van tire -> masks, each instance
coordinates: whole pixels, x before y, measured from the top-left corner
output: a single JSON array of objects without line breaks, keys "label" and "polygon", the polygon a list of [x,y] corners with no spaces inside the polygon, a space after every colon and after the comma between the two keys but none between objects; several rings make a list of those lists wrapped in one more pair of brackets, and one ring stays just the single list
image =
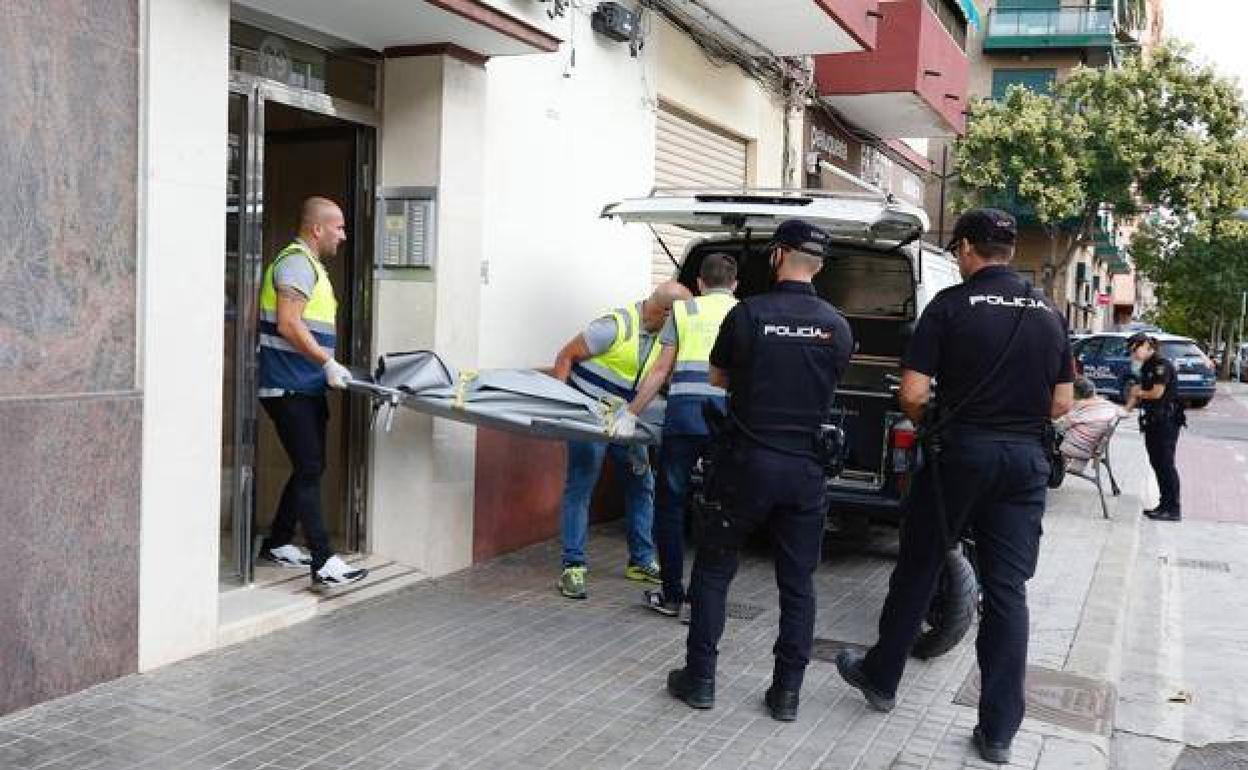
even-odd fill
[{"label": "van tire", "polygon": [[1202,399],[1195,399],[1189,402],[1190,407],[1196,409],[1200,409],[1205,407],[1209,404],[1211,399],[1204,398]]},{"label": "van tire", "polygon": [[974,622],[978,608],[979,588],[976,575],[970,562],[958,547],[948,551],[937,589],[930,606],[926,619],[926,627],[910,650],[913,657],[923,660],[939,657],[957,646]]}]

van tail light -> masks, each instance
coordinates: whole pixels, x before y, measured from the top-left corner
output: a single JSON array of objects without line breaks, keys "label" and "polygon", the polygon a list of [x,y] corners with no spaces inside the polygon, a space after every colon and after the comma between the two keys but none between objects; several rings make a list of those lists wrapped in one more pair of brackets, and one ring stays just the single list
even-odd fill
[{"label": "van tail light", "polygon": [[908,493],[911,479],[915,464],[915,455],[917,447],[917,438],[914,424],[908,419],[903,418],[894,423],[890,431],[890,438],[891,468],[894,475],[897,488],[903,497]]}]

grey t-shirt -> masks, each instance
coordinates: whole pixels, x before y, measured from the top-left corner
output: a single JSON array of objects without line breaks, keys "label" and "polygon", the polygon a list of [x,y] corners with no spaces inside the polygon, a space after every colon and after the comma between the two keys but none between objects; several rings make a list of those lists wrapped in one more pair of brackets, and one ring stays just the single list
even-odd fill
[{"label": "grey t-shirt", "polygon": [[279,262],[274,270],[273,277],[274,288],[290,288],[300,293],[306,298],[310,299],[317,282],[317,274],[309,258],[300,252],[288,256]]},{"label": "grey t-shirt", "polygon": [[[591,356],[597,356],[609,350],[614,343],[618,332],[618,323],[613,315],[607,315],[596,319],[589,324],[582,333]],[[656,340],[656,336],[642,328],[639,343],[639,350],[640,360],[646,360]]]}]

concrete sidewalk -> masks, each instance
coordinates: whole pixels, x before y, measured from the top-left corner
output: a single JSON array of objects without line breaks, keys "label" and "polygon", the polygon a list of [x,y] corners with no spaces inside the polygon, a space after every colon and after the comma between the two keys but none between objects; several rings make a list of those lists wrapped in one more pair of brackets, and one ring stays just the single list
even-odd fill
[{"label": "concrete sidewalk", "polygon": [[[912,663],[903,681],[897,709],[887,716],[868,711],[825,659],[811,663],[798,722],[786,725],[771,721],[760,704],[772,670],[771,650],[778,614],[771,566],[759,557],[745,558],[731,598],[735,604],[722,647],[717,707],[696,713],[663,693],[664,674],[683,662],[684,627],[639,607],[641,586],[621,578],[626,556],[620,529],[610,524],[593,532],[589,601],[564,601],[555,591],[559,549],[549,542],[441,580],[434,580],[246,644],[111,684],[0,719],[0,767],[90,770],[118,768],[278,768],[307,770],[405,768],[772,768],[894,769],[983,767],[969,746],[975,708],[952,703],[975,664],[971,639],[937,661]],[[1139,436],[1124,428],[1115,444],[1116,471],[1126,493],[1113,502],[1114,521],[1103,521],[1092,485],[1072,479],[1051,497],[1040,568],[1031,585],[1033,665],[1113,683],[1118,677],[1124,590],[1133,563],[1146,465]],[[818,575],[820,615],[817,631],[825,657],[840,642],[870,644],[892,564],[885,558],[856,555],[832,557]],[[1029,717],[1016,741],[1013,768],[1106,767],[1106,735],[1064,728]]]}]

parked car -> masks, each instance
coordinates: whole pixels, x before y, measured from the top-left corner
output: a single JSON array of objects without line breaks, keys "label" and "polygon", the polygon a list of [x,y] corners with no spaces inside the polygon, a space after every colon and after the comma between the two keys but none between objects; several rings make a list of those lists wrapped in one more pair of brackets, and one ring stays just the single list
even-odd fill
[{"label": "parked car", "polygon": [[[1120,402],[1125,401],[1128,389],[1127,380],[1131,372],[1131,361],[1126,344],[1130,334],[1123,332],[1108,332],[1090,336],[1078,342],[1074,348],[1075,359],[1081,372],[1092,381],[1101,394]],[[1191,407],[1202,408],[1210,402],[1216,392],[1216,369],[1212,362],[1192,339],[1164,333],[1156,333],[1162,355],[1173,363],[1177,371],[1179,397]]]},{"label": "parked car", "polygon": [[961,280],[952,255],[918,241],[928,225],[925,213],[917,208],[887,201],[881,196],[801,191],[741,193],[673,191],[606,206],[602,216],[655,225],[676,225],[692,236],[673,273],[693,291],[703,258],[712,251],[734,255],[739,265],[739,298],[767,291],[770,278],[767,244],[777,224],[789,218],[801,218],[828,230],[836,241],[815,281],[817,292],[843,312],[853,330],[857,348],[836,396],[850,447],[845,468],[839,477],[829,480],[829,529],[844,533],[862,532],[873,521],[897,525],[913,469],[915,426],[901,413],[894,393],[901,359],[920,312],[938,291]]},{"label": "parked car", "polygon": [[1248,382],[1248,344],[1241,344],[1238,349],[1236,359],[1234,363],[1234,376],[1241,382]]}]

